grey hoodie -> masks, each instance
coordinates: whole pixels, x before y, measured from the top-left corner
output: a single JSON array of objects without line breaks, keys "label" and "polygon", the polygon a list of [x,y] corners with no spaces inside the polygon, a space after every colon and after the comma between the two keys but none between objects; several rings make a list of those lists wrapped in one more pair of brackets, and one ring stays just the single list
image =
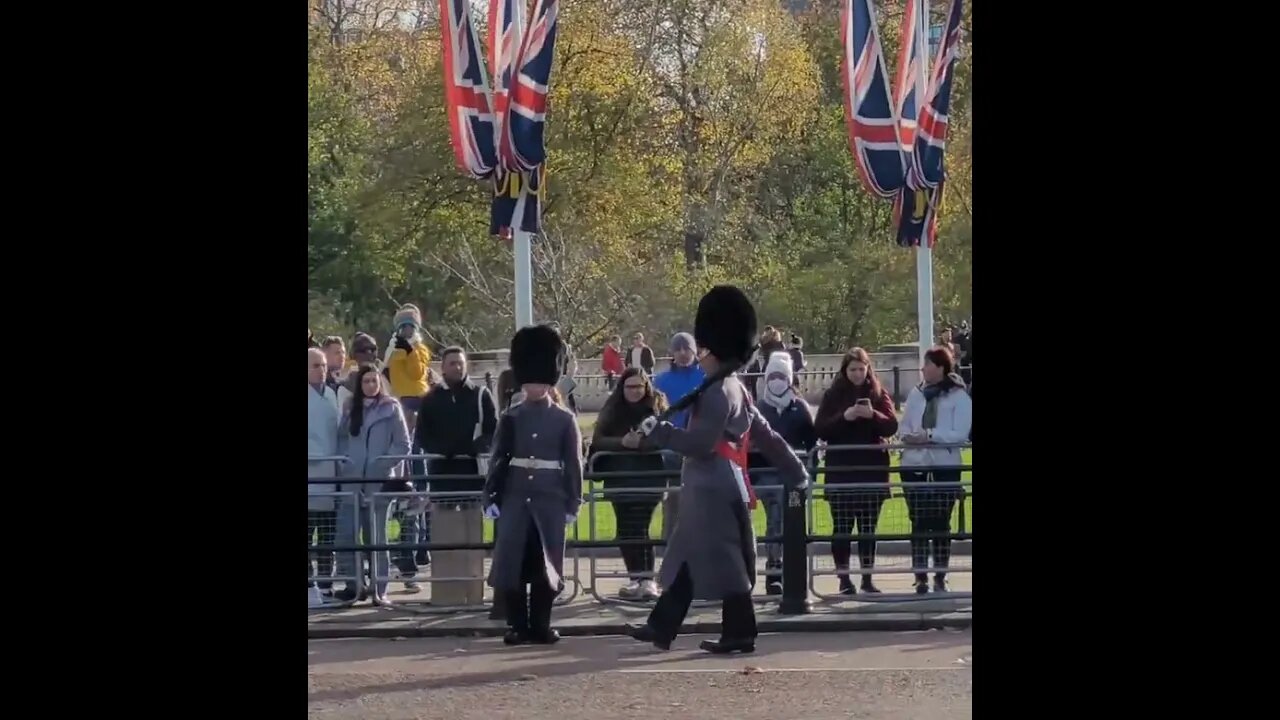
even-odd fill
[{"label": "grey hoodie", "polygon": [[[338,437],[338,454],[349,458],[343,469],[343,475],[369,478],[390,479],[403,476],[403,460],[379,460],[381,456],[407,455],[410,450],[410,445],[405,418],[399,401],[383,394],[372,407],[366,408],[365,415],[359,434],[353,438],[350,432],[350,409],[345,411],[340,422]],[[361,485],[360,493],[367,494],[378,492],[382,488],[374,482]]]}]

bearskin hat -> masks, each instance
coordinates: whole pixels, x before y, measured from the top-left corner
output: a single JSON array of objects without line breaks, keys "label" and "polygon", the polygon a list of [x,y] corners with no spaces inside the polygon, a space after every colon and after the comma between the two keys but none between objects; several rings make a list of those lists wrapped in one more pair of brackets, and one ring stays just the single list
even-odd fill
[{"label": "bearskin hat", "polygon": [[559,381],[567,353],[567,349],[559,333],[547,325],[522,327],[513,337],[510,348],[509,363],[512,369],[517,386],[528,383],[554,385]]},{"label": "bearskin hat", "polygon": [[741,290],[734,286],[723,285],[714,287],[703,296],[698,305],[694,335],[699,346],[704,348],[722,362],[739,366],[748,362],[756,347],[757,319],[753,305]]}]

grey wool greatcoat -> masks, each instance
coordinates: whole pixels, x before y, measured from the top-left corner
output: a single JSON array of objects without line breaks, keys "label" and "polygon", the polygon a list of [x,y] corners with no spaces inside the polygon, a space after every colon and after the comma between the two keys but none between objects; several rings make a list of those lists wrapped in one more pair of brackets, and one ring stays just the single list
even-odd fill
[{"label": "grey wool greatcoat", "polygon": [[[520,586],[525,543],[532,523],[541,539],[547,583],[557,593],[563,588],[562,577],[567,515],[576,515],[581,502],[583,469],[581,433],[574,415],[568,410],[548,401],[527,401],[509,409],[500,419],[485,487],[485,497],[496,499],[500,512],[496,525],[496,540],[488,584],[498,591],[513,590]],[[519,463],[529,460],[560,462],[562,469],[523,468]]]},{"label": "grey wool greatcoat", "polygon": [[660,585],[670,588],[683,564],[687,564],[695,599],[714,600],[750,592],[756,579],[756,542],[748,508],[730,461],[716,453],[716,446],[721,439],[739,443],[750,428],[749,450],[763,455],[778,471],[787,488],[807,485],[808,473],[787,443],[768,424],[752,404],[736,374],[711,385],[695,404],[687,431],[663,421],[646,438],[647,444],[679,453],[684,458],[681,476],[680,510],[660,570]]}]

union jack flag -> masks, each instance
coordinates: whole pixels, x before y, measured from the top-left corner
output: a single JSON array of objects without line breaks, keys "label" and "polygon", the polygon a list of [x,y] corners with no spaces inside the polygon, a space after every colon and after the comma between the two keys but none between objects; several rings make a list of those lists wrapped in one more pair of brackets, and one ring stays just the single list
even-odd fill
[{"label": "union jack flag", "polygon": [[548,92],[558,21],[559,0],[535,0],[531,16],[532,20],[524,36],[517,63],[516,83],[511,90],[511,99],[506,120],[512,160],[519,169],[532,172],[546,160],[544,136]]},{"label": "union jack flag", "polygon": [[850,147],[860,176],[867,191],[880,197],[892,197],[903,185],[907,169],[898,132],[898,118],[890,98],[882,46],[878,34],[874,10],[869,0],[847,0],[842,12],[842,37],[843,45],[842,74],[845,113]]},{"label": "union jack flag", "polygon": [[927,85],[923,65],[927,60],[927,54],[922,53],[922,49],[928,47],[924,38],[924,24],[920,15],[922,9],[919,2],[913,0],[907,3],[903,18],[900,48],[896,79],[895,106],[899,120],[899,135],[905,159],[914,151],[914,142],[917,128],[918,108],[917,98],[925,97]]},{"label": "union jack flag", "polygon": [[533,25],[525,28],[525,0],[489,0],[489,60],[495,83],[491,93],[482,53],[470,14],[470,0],[440,0],[443,34],[446,109],[450,119],[451,139],[458,167],[472,177],[492,180],[491,233],[510,240],[513,227],[531,233],[539,233],[546,186],[545,151],[543,144],[546,98],[555,40],[558,5],[557,0],[535,0]]},{"label": "union jack flag", "polygon": [[441,16],[443,20],[443,46],[446,111],[449,118],[452,144],[459,169],[473,178],[488,178],[497,165],[497,147],[495,143],[495,118],[490,97],[489,86],[478,39],[471,21],[469,0],[440,0]]},{"label": "union jack flag", "polygon": [[911,174],[914,182],[919,186],[932,189],[941,183],[944,175],[943,161],[948,125],[948,116],[952,83],[961,34],[962,0],[951,0],[947,22],[938,55],[935,61],[929,87],[929,100],[921,109],[919,120],[919,130],[915,139]]},{"label": "union jack flag", "polygon": [[514,74],[524,31],[524,0],[490,0],[489,27],[490,64],[494,78],[493,89],[494,109],[496,118],[495,133],[501,167],[507,170],[520,170],[511,153],[507,119]]},{"label": "union jack flag", "polygon": [[918,133],[919,99],[927,98],[929,85],[926,70],[928,59],[928,46],[925,40],[925,27],[928,16],[924,0],[909,0],[904,13],[896,90],[901,121],[900,135],[906,172],[904,181],[893,201],[893,216],[896,229],[896,242],[903,247],[919,245],[924,238],[930,248],[936,243],[936,210],[930,195],[911,173],[911,164]]}]

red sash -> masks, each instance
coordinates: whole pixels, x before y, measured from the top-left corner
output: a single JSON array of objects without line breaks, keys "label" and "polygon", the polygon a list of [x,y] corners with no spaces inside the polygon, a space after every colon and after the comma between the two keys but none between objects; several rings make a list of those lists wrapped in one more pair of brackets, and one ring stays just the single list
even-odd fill
[{"label": "red sash", "polygon": [[718,455],[726,459],[741,470],[743,480],[748,496],[748,508],[754,510],[758,504],[758,500],[748,476],[748,452],[749,432],[743,436],[742,444],[738,446],[728,441],[723,439],[715,446],[715,450]]},{"label": "red sash", "polygon": [[[748,464],[749,430],[744,435],[740,446],[722,438],[714,448],[717,455],[727,460],[740,469],[748,498],[748,508],[753,510],[757,507],[758,499],[755,493],[747,472]],[[696,412],[696,405],[690,409],[690,415],[691,421]]]}]

